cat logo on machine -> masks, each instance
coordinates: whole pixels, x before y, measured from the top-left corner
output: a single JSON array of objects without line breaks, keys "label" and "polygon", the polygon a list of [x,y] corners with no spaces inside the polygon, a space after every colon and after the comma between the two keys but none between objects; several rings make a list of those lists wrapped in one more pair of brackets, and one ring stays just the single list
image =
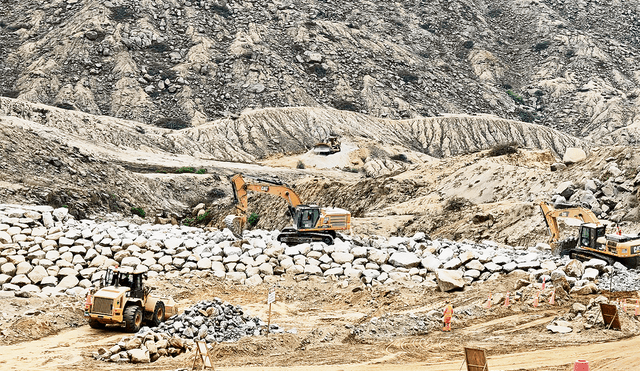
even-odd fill
[{"label": "cat logo on machine", "polygon": [[269,188],[269,186],[261,186],[261,191],[266,192],[268,192]]}]

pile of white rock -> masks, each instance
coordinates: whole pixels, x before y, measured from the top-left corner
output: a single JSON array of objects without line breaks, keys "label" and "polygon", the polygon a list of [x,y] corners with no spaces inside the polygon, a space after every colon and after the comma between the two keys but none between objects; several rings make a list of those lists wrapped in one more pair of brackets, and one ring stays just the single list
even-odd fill
[{"label": "pile of white rock", "polygon": [[64,208],[55,209],[45,206],[32,207],[0,205],[0,284],[2,289],[20,296],[69,294],[82,296],[86,289],[97,283],[107,267],[116,265],[129,266],[147,272],[149,277],[160,276],[171,278],[183,275],[204,273],[249,285],[259,284],[266,280],[275,280],[280,275],[335,277],[339,279],[361,280],[365,284],[375,285],[396,283],[438,286],[444,291],[458,289],[477,281],[493,280],[503,274],[518,270],[528,272],[536,278],[564,275],[572,286],[582,287],[595,280],[605,271],[605,262],[572,263],[578,267],[566,267],[570,259],[552,256],[546,243],[532,247],[500,247],[489,240],[482,243],[431,240],[421,231],[410,237],[352,236],[340,235],[332,246],[319,242],[288,246],[277,241],[278,231],[247,230],[241,239],[237,239],[228,229],[208,231],[198,228],[178,225],[140,224],[124,221],[74,220]]}]

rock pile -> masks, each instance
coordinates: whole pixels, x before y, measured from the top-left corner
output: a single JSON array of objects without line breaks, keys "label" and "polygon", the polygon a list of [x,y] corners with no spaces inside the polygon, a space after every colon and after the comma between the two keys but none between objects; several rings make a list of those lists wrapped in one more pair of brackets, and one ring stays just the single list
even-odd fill
[{"label": "rock pile", "polygon": [[585,330],[588,330],[599,324],[604,327],[600,306],[600,303],[611,304],[616,304],[618,308],[619,319],[623,325],[623,331],[637,332],[639,327],[637,321],[633,315],[633,305],[630,304],[626,312],[620,303],[611,302],[605,296],[600,296],[590,299],[587,305],[577,302],[573,304],[570,311],[555,319],[545,328],[554,333],[579,333]]},{"label": "rock pile", "polygon": [[[191,340],[202,340],[208,343],[239,340],[242,336],[260,335],[262,327],[267,324],[257,317],[251,317],[238,306],[234,306],[226,302],[222,302],[219,298],[215,298],[211,301],[202,301],[186,309],[182,314],[174,316],[159,325],[154,331]],[[145,329],[140,330],[143,334]]]},{"label": "rock pile", "polygon": [[602,181],[597,178],[592,178],[580,183],[572,181],[565,181],[559,184],[554,191],[552,199],[555,203],[579,205],[590,209],[599,219],[609,219],[616,222],[627,220],[634,220],[637,216],[638,210],[636,206],[634,193],[637,185],[640,181],[640,175],[632,179],[625,175],[626,167],[618,165],[616,157],[609,157],[600,167],[598,173],[606,180]]},{"label": "rock pile", "polygon": [[[202,301],[186,309],[182,314],[174,316],[156,328],[152,329],[144,327],[132,338],[124,338],[119,343],[108,349],[102,348],[94,355],[96,359],[113,362],[121,362],[144,363],[152,362],[165,355],[175,356],[186,350],[191,348],[195,341],[204,341],[208,343],[236,341],[245,336],[260,335],[266,323],[256,317],[251,317],[238,306],[234,306],[226,302],[222,302],[218,297],[211,300]],[[277,325],[270,325],[277,332],[281,332]]]},{"label": "rock pile", "polygon": [[255,285],[281,274],[357,279],[369,285],[391,284],[395,282],[439,287],[443,291],[459,289],[475,281],[494,280],[502,274],[518,270],[528,272],[539,280],[544,274],[550,277],[564,276],[573,289],[587,287],[584,292],[598,290],[593,283],[605,270],[606,262],[594,260],[585,264],[551,255],[546,244],[531,247],[501,248],[489,241],[482,244],[429,239],[422,231],[411,237],[371,237],[342,236],[332,245],[317,243],[288,246],[276,241],[278,231],[246,231],[242,240],[236,239],[229,230],[205,231],[199,228],[167,225],[135,224],[124,221],[99,223],[93,220],[74,220],[64,208],[35,207],[31,209],[4,207],[0,214],[0,282],[3,290],[26,296],[33,294],[56,295],[64,293],[77,295],[98,282],[106,268],[113,265],[130,266],[154,276],[176,277],[183,274],[203,272],[248,285]]},{"label": "rock pile", "polygon": [[104,361],[116,362],[149,363],[157,360],[162,356],[176,356],[190,349],[194,341],[186,341],[179,337],[171,337],[167,334],[148,331],[144,333],[139,333],[132,337],[126,337],[110,348],[99,348],[97,353],[94,353],[94,358]]}]

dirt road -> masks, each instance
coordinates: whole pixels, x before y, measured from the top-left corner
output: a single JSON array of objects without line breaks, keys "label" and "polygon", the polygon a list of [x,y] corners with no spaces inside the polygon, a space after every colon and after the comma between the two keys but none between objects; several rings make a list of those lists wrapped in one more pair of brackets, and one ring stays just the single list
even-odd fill
[{"label": "dirt road", "polygon": [[[545,328],[554,319],[570,316],[571,307],[577,300],[585,304],[595,297],[577,297],[552,306],[547,304],[532,309],[528,304],[515,302],[510,308],[498,306],[486,311],[478,305],[488,290],[495,290],[502,285],[514,285],[509,277],[492,285],[488,283],[466,291],[446,294],[438,291],[404,287],[396,288],[363,289],[358,286],[343,287],[332,281],[281,281],[278,302],[273,307],[272,322],[291,332],[267,336],[246,337],[235,343],[221,343],[215,346],[214,363],[218,369],[243,371],[262,370],[283,371],[294,370],[313,371],[416,370],[420,371],[459,370],[463,360],[463,346],[487,349],[491,370],[569,371],[575,359],[587,359],[594,370],[640,370],[640,357],[633,350],[640,347],[640,340],[637,320],[630,316],[623,317],[624,332],[607,330],[597,323],[590,328],[566,334],[553,334]],[[163,357],[151,364],[108,363],[93,359],[92,354],[102,347],[110,347],[127,335],[119,329],[95,330],[85,325],[35,340],[13,343],[0,347],[0,370],[173,370],[192,366],[193,352],[174,357]],[[253,288],[206,280],[193,279],[189,287],[172,285],[172,295],[185,305],[216,296],[265,319],[267,306],[263,302],[268,287]],[[440,303],[449,296],[458,309],[452,333],[440,333],[439,313],[433,321],[433,311],[440,313]],[[39,315],[32,320],[48,321],[51,316]]]}]

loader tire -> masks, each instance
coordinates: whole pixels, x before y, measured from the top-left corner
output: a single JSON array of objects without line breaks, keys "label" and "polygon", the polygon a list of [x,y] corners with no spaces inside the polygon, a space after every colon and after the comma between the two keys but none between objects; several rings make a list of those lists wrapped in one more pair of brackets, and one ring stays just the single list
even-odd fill
[{"label": "loader tire", "polygon": [[165,314],[165,307],[163,302],[161,301],[160,301],[156,303],[152,316],[151,321],[151,325],[155,327],[160,325],[164,320]]},{"label": "loader tire", "polygon": [[95,319],[89,319],[89,326],[94,329],[104,329],[106,326],[106,324],[102,323]]},{"label": "loader tire", "polygon": [[125,324],[125,330],[128,332],[134,333],[140,330],[142,324],[143,316],[142,311],[140,307],[136,305],[132,305],[125,308],[123,316]]}]

